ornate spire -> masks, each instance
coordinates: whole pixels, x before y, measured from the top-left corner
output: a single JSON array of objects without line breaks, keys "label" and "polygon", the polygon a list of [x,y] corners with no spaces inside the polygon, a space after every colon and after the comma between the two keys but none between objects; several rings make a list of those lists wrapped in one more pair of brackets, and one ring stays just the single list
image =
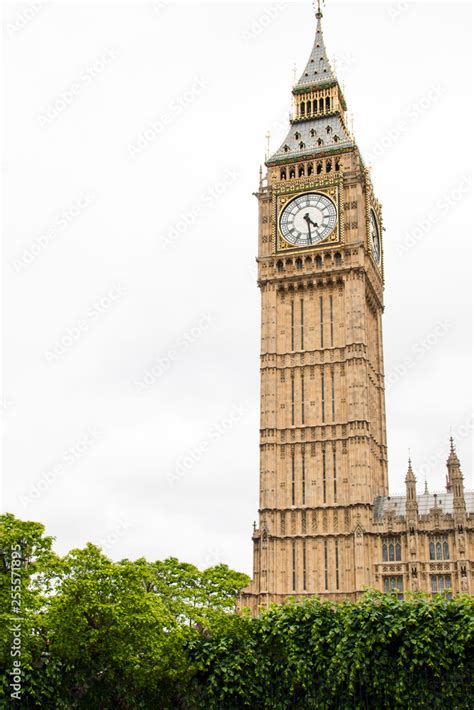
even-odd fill
[{"label": "ornate spire", "polygon": [[464,481],[459,459],[455,450],[454,441],[452,437],[450,437],[450,451],[447,462],[447,467],[448,471],[446,488],[448,492],[452,491],[453,495],[454,517],[458,521],[464,517],[465,512]]},{"label": "ornate spire", "polygon": [[293,85],[293,111],[288,134],[278,150],[266,159],[267,166],[296,159],[303,159],[328,152],[332,152],[336,148],[343,150],[354,146],[354,142],[346,127],[345,116],[347,108],[343,94],[329,61],[323,39],[321,21],[322,15],[320,3],[318,2],[316,14],[316,31],[312,50],[305,69],[298,82]]},{"label": "ornate spire", "polygon": [[318,2],[318,8],[316,14],[317,24],[315,37],[313,47],[305,69],[298,82],[294,88],[305,88],[310,86],[334,82],[336,79],[329,61],[324,43],[321,20],[322,14],[320,6],[320,2]]},{"label": "ornate spire", "polygon": [[408,467],[405,479],[406,491],[406,515],[408,525],[413,525],[413,524],[418,512],[416,493],[416,479],[413,472],[411,458],[408,459]]},{"label": "ornate spire", "polygon": [[405,479],[405,482],[416,482],[412,467],[412,462],[410,457],[408,460],[408,467]]}]

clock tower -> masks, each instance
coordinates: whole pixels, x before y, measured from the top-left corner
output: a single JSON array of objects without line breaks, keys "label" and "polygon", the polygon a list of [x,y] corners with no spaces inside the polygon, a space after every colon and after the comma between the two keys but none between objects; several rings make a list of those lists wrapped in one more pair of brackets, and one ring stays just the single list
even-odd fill
[{"label": "clock tower", "polygon": [[261,361],[260,480],[259,526],[254,529],[254,576],[250,586],[241,594],[240,605],[254,607],[294,595],[355,596],[369,583],[369,561],[363,534],[370,526],[374,498],[388,495],[382,327],[383,297],[383,251],[381,206],[374,193],[367,167],[347,126],[345,97],[327,57],[322,32],[322,13],[318,7],[314,44],[306,68],[292,90],[293,110],[289,131],[280,148],[266,160],[267,173],[257,192],[259,206],[258,283],[261,293]]},{"label": "clock tower", "polygon": [[305,70],[293,89],[293,112],[288,133],[280,148],[266,160],[267,172],[259,187],[258,282],[261,293],[261,383],[259,524],[254,526],[253,580],[239,595],[238,608],[249,607],[254,613],[269,603],[316,595],[324,599],[357,599],[368,587],[401,595],[416,591],[445,594],[474,591],[474,492],[464,490],[464,479],[453,440],[450,444],[445,492],[417,494],[415,470],[408,461],[405,496],[389,496],[388,485],[382,328],[384,271],[381,206],[374,193],[369,174],[346,123],[346,104],[340,85],[328,61],[321,28],[322,14],[318,5],[314,44]]}]

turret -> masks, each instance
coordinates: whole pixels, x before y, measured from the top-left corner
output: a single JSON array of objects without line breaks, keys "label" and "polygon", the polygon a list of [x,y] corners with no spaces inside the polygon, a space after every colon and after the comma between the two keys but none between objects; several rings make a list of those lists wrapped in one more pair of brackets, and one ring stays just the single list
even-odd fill
[{"label": "turret", "polygon": [[411,459],[408,460],[408,468],[405,479],[406,493],[406,514],[407,524],[410,526],[416,524],[418,514],[418,510],[416,494],[416,479],[413,472]]},{"label": "turret", "polygon": [[453,493],[453,511],[456,523],[462,524],[465,516],[466,508],[464,493],[464,482],[463,475],[461,471],[459,459],[455,450],[453,438],[451,436],[450,441],[450,451],[447,463],[448,474],[447,475],[447,483],[446,487],[448,491]]}]

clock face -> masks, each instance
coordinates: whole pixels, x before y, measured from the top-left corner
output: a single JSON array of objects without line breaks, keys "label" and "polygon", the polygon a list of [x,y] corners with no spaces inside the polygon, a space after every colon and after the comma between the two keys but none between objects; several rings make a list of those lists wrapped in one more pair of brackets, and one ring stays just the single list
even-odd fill
[{"label": "clock face", "polygon": [[374,212],[371,208],[370,213],[370,238],[373,256],[376,263],[380,266],[381,258],[381,247],[380,240],[379,229],[376,217]]},{"label": "clock face", "polygon": [[327,238],[336,225],[337,213],[334,203],[326,196],[319,193],[310,192],[298,196],[289,202],[282,212],[280,218],[280,230],[282,235],[287,242],[296,246],[309,246],[317,244]]}]

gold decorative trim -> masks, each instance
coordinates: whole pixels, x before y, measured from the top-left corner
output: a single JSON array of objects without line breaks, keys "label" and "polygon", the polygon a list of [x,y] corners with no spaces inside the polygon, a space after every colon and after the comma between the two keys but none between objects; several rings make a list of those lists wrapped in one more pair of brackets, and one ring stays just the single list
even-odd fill
[{"label": "gold decorative trim", "polygon": [[[280,185],[274,188],[273,195],[273,216],[274,220],[273,241],[273,254],[299,254],[313,252],[319,249],[325,249],[343,244],[343,231],[342,212],[340,205],[342,182],[342,176],[325,179],[299,181],[295,184]],[[335,204],[337,217],[335,226],[328,236],[317,244],[310,246],[303,246],[299,247],[289,243],[283,238],[279,227],[281,214],[288,201],[308,192],[315,192],[327,196]]]}]

